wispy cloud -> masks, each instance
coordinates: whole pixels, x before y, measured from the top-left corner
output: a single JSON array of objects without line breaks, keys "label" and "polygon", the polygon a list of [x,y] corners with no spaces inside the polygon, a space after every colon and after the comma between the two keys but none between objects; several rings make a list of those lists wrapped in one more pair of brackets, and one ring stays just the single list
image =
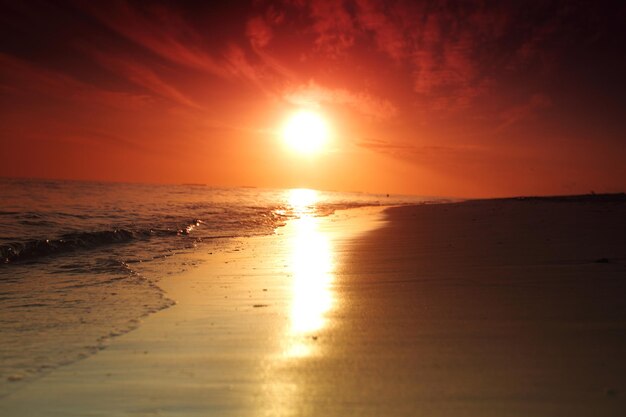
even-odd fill
[{"label": "wispy cloud", "polygon": [[355,41],[355,28],[353,18],[346,8],[344,1],[328,0],[313,0],[308,5],[311,17],[313,20],[312,29],[317,35],[315,42],[316,47],[320,50],[332,56],[336,56],[342,53],[351,47]]},{"label": "wispy cloud", "polygon": [[529,5],[508,3],[465,2],[456,6],[434,2],[417,2],[370,0],[340,1],[306,0],[292,3],[307,11],[312,22],[309,30],[315,34],[316,49],[332,58],[357,51],[360,46],[374,44],[376,48],[411,74],[413,92],[419,96],[419,103],[433,111],[457,111],[467,109],[483,97],[493,94],[509,73],[524,71],[531,67],[549,71],[550,57],[555,51],[546,50],[546,45],[550,45],[565,14],[558,3]]},{"label": "wispy cloud", "polygon": [[0,73],[7,84],[3,85],[5,91],[19,94],[30,91],[43,96],[51,96],[83,103],[98,104],[125,110],[136,110],[152,103],[152,98],[144,94],[136,94],[120,91],[114,91],[81,81],[64,73],[48,69],[25,60],[5,54],[0,53]]},{"label": "wispy cloud", "polygon": [[408,47],[408,40],[406,36],[403,32],[404,27],[396,18],[395,22],[392,18],[397,17],[396,12],[402,14],[403,10],[389,6],[382,2],[371,0],[357,0],[357,21],[364,30],[372,32],[374,35],[376,46],[396,61],[406,58]]},{"label": "wispy cloud", "polygon": [[106,25],[121,35],[167,60],[185,66],[205,71],[218,76],[228,78],[231,74],[224,66],[220,59],[207,52],[208,48],[205,44],[203,37],[173,9],[164,6],[149,8],[140,8],[121,0],[115,0],[107,3],[106,7],[92,3],[82,4],[90,13]]},{"label": "wispy cloud", "polygon": [[107,54],[100,51],[92,50],[89,53],[102,65],[121,76],[153,93],[160,97],[167,99],[177,104],[201,110],[202,106],[176,88],[173,84],[168,82],[153,69],[138,61],[128,56],[124,57],[117,54]]},{"label": "wispy cloud", "polygon": [[486,152],[485,148],[474,145],[458,145],[454,146],[438,145],[421,145],[409,143],[399,143],[396,141],[391,141],[380,139],[366,138],[357,143],[358,146],[366,149],[404,159],[423,162],[424,158],[428,159],[439,158],[447,158],[462,155],[477,154]]},{"label": "wispy cloud", "polygon": [[306,84],[300,85],[293,89],[287,91],[284,95],[285,100],[295,105],[307,107],[316,107],[324,103],[345,105],[355,110],[364,115],[382,119],[386,119],[392,117],[397,114],[397,109],[392,103],[387,100],[378,98],[364,92],[353,92],[346,89],[338,88],[333,89],[324,87],[312,81],[310,81]]},{"label": "wispy cloud", "polygon": [[[248,20],[243,34],[249,39],[251,50],[233,39],[224,39],[216,45],[205,34],[201,33],[174,8],[162,5],[151,7],[141,7],[135,4],[121,0],[115,0],[105,8],[92,5],[85,6],[90,13],[114,31],[163,59],[168,63],[196,70],[234,82],[244,80],[254,86],[266,96],[277,97],[276,86],[283,77],[293,77],[288,68],[277,59],[264,50],[273,37],[271,25],[279,24],[283,18],[283,14],[270,6],[263,16],[257,16]],[[139,59],[117,56],[113,53],[104,54],[95,52],[99,62],[123,76],[161,96],[191,107],[199,107],[198,103],[182,92],[175,82],[169,82],[154,69],[154,64],[146,65]]]},{"label": "wispy cloud", "polygon": [[500,124],[496,127],[495,132],[500,132],[511,126],[524,122],[528,122],[537,116],[542,111],[552,106],[552,100],[546,94],[536,93],[531,96],[528,101],[523,104],[507,108],[499,114]]},{"label": "wispy cloud", "polygon": [[271,40],[273,36],[272,29],[266,21],[263,16],[256,16],[247,21],[246,27],[246,34],[250,41],[253,48],[262,48],[268,45]]}]

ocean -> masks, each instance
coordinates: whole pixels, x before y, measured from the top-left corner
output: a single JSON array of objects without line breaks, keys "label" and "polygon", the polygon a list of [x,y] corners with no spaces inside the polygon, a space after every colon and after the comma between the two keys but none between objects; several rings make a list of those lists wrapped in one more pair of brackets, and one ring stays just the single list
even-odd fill
[{"label": "ocean", "polygon": [[304,211],[310,215],[325,216],[335,211],[365,206],[415,204],[435,199],[423,197],[316,191],[245,188],[218,188],[195,184],[161,185],[18,179],[0,179],[0,340],[0,396],[6,394],[16,382],[29,380],[57,367],[88,356],[105,347],[109,340],[138,326],[141,318],[173,305],[157,285],[163,276],[183,271],[193,263],[193,253],[199,249],[220,250],[230,239],[270,234]]}]

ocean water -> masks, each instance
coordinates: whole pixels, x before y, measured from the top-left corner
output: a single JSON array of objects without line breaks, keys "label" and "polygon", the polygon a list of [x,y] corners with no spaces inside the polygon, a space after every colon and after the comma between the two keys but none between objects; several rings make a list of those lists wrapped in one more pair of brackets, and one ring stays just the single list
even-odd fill
[{"label": "ocean water", "polygon": [[21,381],[26,381],[57,367],[87,356],[104,347],[110,338],[136,328],[142,317],[173,305],[157,285],[161,277],[187,268],[188,257],[179,256],[210,245],[217,250],[232,238],[270,234],[295,215],[294,196],[314,215],[325,216],[337,210],[372,205],[392,205],[418,203],[430,199],[418,197],[246,188],[216,188],[200,185],[157,185],[11,179],[0,179],[0,396],[4,395]]}]

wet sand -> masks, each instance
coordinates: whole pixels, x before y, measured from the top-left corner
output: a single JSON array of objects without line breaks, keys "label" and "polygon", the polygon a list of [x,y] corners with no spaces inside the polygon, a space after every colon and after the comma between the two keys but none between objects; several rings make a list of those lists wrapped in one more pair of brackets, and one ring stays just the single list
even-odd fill
[{"label": "wet sand", "polygon": [[327,218],[304,218],[280,229],[275,236],[232,241],[226,251],[202,254],[203,262],[186,273],[163,280],[160,285],[178,305],[149,317],[137,330],[113,340],[109,348],[92,357],[56,370],[0,400],[0,415],[15,416],[381,416],[617,416],[626,413],[626,206],[625,202],[595,201],[494,200],[441,205],[392,208],[381,214],[379,210],[348,210]]},{"label": "wet sand", "polygon": [[388,212],[390,223],[355,243],[339,275],[338,295],[347,302],[328,336],[332,341],[332,352],[320,360],[300,364],[286,372],[304,376],[306,391],[315,393],[302,403],[312,405],[318,415],[538,416],[617,416],[626,414],[626,203],[527,200],[523,201],[483,201],[449,205],[394,208]]}]

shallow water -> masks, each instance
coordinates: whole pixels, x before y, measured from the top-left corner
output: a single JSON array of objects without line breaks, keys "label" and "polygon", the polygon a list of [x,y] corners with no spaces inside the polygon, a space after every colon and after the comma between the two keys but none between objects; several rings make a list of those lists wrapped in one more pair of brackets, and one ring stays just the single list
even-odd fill
[{"label": "shallow water", "polygon": [[249,188],[216,188],[199,185],[158,185],[0,179],[0,336],[0,396],[7,393],[17,381],[27,380],[65,363],[70,363],[103,348],[111,337],[133,329],[143,317],[173,304],[157,286],[160,277],[183,270],[193,265],[193,257],[175,255],[192,253],[200,248],[218,251],[230,238],[270,234],[287,221],[303,212],[318,216],[328,215],[334,210],[373,205],[392,205],[423,202],[429,198],[293,190],[276,190]]}]

